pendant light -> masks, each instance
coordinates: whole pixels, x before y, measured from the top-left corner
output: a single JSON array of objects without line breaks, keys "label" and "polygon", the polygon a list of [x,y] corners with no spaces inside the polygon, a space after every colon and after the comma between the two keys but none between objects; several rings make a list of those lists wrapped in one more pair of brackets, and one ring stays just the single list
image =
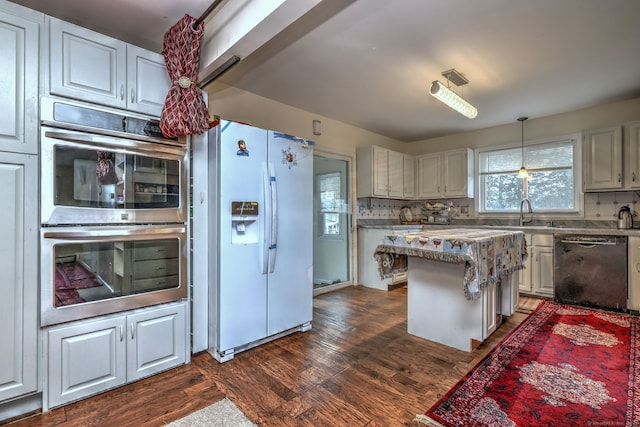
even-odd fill
[{"label": "pendant light", "polygon": [[524,165],[524,122],[529,118],[527,117],[521,117],[517,119],[517,120],[521,122],[522,126],[522,133],[521,137],[522,145],[522,165],[518,173],[517,177],[520,178],[528,178],[530,177],[528,172]]}]

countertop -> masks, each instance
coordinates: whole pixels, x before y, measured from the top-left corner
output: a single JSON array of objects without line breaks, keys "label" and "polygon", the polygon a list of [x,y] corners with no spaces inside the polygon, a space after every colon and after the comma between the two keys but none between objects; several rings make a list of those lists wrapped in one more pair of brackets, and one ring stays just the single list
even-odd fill
[{"label": "countertop", "polygon": [[640,237],[640,229],[623,229],[599,227],[569,226],[527,225],[523,226],[511,225],[467,224],[454,223],[450,225],[438,224],[408,225],[403,225],[392,222],[386,223],[378,223],[366,222],[362,224],[358,223],[358,228],[367,229],[384,229],[401,232],[405,232],[421,230],[457,228],[473,228],[480,229],[485,228],[523,231],[524,233],[545,234],[571,234],[594,235],[627,236]]}]

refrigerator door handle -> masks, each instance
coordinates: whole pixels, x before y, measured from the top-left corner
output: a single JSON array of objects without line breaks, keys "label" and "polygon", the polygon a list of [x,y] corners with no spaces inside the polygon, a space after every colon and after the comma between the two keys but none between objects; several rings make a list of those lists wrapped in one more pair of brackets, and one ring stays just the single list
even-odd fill
[{"label": "refrigerator door handle", "polygon": [[265,206],[264,214],[265,216],[265,225],[263,243],[261,271],[262,274],[267,274],[268,270],[270,246],[271,244],[271,220],[272,212],[270,192],[270,174],[267,165],[263,163],[263,190]]},{"label": "refrigerator door handle", "polygon": [[271,223],[271,242],[269,247],[270,251],[269,258],[269,273],[274,273],[277,251],[278,223],[277,187],[274,165],[269,163],[270,186],[271,206],[271,215],[270,219]]}]

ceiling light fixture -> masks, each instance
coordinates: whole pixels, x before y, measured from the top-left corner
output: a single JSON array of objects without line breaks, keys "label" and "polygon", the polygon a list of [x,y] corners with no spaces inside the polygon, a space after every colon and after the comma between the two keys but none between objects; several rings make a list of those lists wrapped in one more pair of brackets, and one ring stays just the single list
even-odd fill
[{"label": "ceiling light fixture", "polygon": [[447,87],[438,80],[433,81],[430,90],[430,94],[451,108],[463,115],[471,119],[475,118],[477,115],[477,109],[467,101],[449,88],[449,82],[453,83],[457,86],[461,86],[468,83],[467,79],[455,69],[453,69],[442,72],[442,75],[447,78]]},{"label": "ceiling light fixture", "polygon": [[521,117],[517,119],[517,120],[521,122],[522,126],[521,136],[522,146],[522,165],[518,173],[517,177],[520,178],[529,178],[530,176],[527,170],[524,165],[524,122],[529,118],[527,117]]}]

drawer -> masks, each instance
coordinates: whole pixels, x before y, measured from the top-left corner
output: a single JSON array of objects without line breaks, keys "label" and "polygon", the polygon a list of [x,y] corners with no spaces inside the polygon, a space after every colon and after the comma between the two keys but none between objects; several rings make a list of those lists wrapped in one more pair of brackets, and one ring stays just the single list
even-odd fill
[{"label": "drawer", "polygon": [[141,279],[133,280],[132,287],[134,292],[144,292],[148,291],[161,289],[174,288],[179,286],[179,275],[172,275],[170,276],[165,276],[145,279]]},{"label": "drawer", "polygon": [[171,259],[152,260],[138,261],[134,262],[133,269],[133,280],[173,275],[177,275],[179,272],[179,258],[173,258]]},{"label": "drawer", "polygon": [[537,234],[532,236],[532,245],[535,246],[553,246],[553,235],[551,234]]}]

